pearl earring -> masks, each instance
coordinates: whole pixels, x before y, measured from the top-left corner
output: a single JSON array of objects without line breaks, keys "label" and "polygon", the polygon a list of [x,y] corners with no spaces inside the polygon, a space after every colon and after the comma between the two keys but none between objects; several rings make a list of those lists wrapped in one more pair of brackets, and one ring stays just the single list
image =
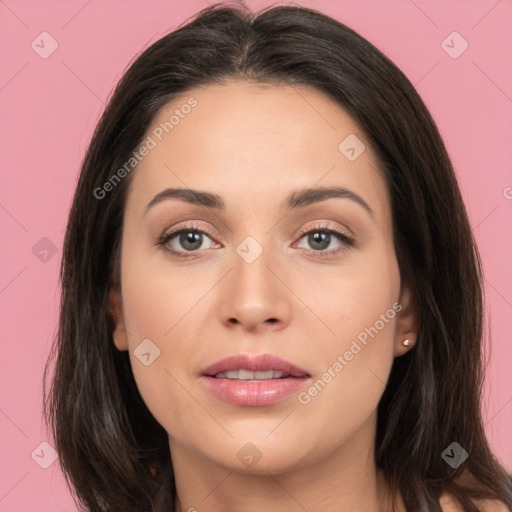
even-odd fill
[{"label": "pearl earring", "polygon": [[408,339],[404,339],[402,342],[403,345],[405,346],[409,346],[411,343],[412,342]]}]

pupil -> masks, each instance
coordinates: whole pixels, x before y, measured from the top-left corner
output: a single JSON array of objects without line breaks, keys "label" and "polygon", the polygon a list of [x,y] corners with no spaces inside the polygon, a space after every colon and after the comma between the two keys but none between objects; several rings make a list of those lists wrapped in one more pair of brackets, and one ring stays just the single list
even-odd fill
[{"label": "pupil", "polygon": [[317,232],[310,234],[310,242],[320,243],[323,247],[316,247],[320,249],[324,249],[329,246],[330,238],[330,234],[328,233],[324,233]]},{"label": "pupil", "polygon": [[[189,231],[191,232],[186,232],[181,234],[180,238],[180,242],[184,248],[188,250],[192,250],[196,249],[200,247],[202,243],[201,237],[201,233],[197,232],[193,232]],[[186,245],[190,243],[192,247]]]}]

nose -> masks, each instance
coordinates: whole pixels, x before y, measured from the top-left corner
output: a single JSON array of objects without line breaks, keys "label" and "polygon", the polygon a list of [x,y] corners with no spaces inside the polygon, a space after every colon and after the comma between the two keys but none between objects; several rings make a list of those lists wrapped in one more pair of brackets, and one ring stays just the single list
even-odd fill
[{"label": "nose", "polygon": [[234,266],[224,281],[223,297],[221,309],[221,319],[226,326],[233,328],[237,326],[251,332],[283,329],[289,322],[291,309],[290,298],[291,293],[285,284],[286,280],[281,266],[275,257],[271,257],[270,250],[265,249],[255,260],[245,259],[236,252],[234,259]]}]

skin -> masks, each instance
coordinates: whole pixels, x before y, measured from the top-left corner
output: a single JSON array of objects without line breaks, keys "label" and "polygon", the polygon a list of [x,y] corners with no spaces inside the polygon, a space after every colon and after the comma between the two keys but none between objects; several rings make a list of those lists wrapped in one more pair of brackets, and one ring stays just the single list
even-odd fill
[{"label": "skin", "polygon": [[[418,328],[418,311],[408,285],[401,280],[394,248],[389,194],[375,154],[361,130],[342,108],[312,88],[229,81],[223,84],[192,89],[161,109],[147,135],[193,95],[199,104],[143,159],[134,172],[125,208],[121,258],[121,290],[112,290],[110,310],[117,322],[113,340],[118,350],[128,350],[138,389],[151,412],[168,433],[176,480],[178,511],[316,511],[320,510],[389,511],[390,489],[373,462],[377,407],[395,359],[414,347]],[[315,382],[347,351],[358,334],[371,326],[397,301],[403,309],[379,331],[308,404],[300,404],[295,395],[271,406],[249,408],[228,404],[211,393],[198,378],[203,368],[231,354],[275,354],[306,370]],[[373,210],[373,217],[354,200],[333,198],[287,212],[279,207],[291,191],[315,186],[342,186],[361,196]],[[176,199],[165,200],[144,212],[152,197],[168,187],[186,187],[219,194],[226,202],[226,211],[215,211]],[[187,252],[178,235],[166,245],[191,257],[174,257],[157,244],[160,237],[174,227],[186,227],[191,220],[199,230],[208,230],[199,249]],[[352,234],[357,244],[352,248],[332,235],[327,249],[322,249],[299,230],[314,230],[324,224]],[[349,161],[337,147],[348,134],[355,134],[367,147],[355,161]],[[134,356],[134,349],[147,337],[160,349],[160,356],[146,367]],[[235,250],[247,236],[252,236],[264,250],[254,262],[248,264]],[[236,454],[249,441],[262,453],[257,463],[248,468]],[[342,251],[321,259],[318,253],[338,249]],[[405,337],[414,342],[408,348],[401,344]],[[404,510],[400,495],[397,510]]]}]

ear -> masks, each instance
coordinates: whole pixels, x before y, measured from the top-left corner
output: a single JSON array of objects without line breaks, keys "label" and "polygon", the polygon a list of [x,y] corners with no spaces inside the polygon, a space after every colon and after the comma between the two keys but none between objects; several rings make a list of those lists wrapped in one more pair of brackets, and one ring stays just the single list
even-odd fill
[{"label": "ear", "polygon": [[[398,313],[397,317],[396,328],[395,357],[401,356],[413,348],[418,338],[420,323],[420,314],[416,292],[408,283],[404,283],[401,289],[400,296],[398,301],[402,308]],[[409,340],[409,345],[404,345],[403,340]]]},{"label": "ear", "polygon": [[109,291],[109,306],[108,311],[115,325],[113,333],[113,341],[118,350],[125,351],[123,350],[128,350],[128,340],[122,307],[121,294],[119,288]]}]

